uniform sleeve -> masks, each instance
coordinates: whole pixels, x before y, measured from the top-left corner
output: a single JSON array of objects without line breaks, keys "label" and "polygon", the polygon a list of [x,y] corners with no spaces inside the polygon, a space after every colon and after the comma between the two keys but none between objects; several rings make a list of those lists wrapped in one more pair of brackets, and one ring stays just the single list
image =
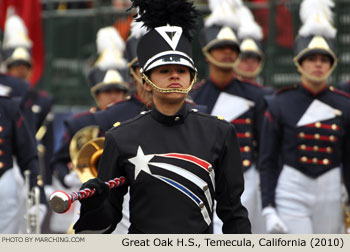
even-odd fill
[{"label": "uniform sleeve", "polygon": [[40,190],[40,202],[44,204],[46,203],[46,199],[42,185],[38,185],[38,177],[40,174],[36,144],[34,137],[27,124],[20,112],[16,112],[14,122],[12,128],[13,132],[13,136],[14,155],[15,155],[22,174],[24,177],[24,171],[29,169],[30,173],[30,187],[39,186]]},{"label": "uniform sleeve", "polygon": [[50,162],[50,168],[53,175],[58,178],[61,183],[67,188],[69,187],[64,183],[64,178],[69,172],[68,166],[66,165],[70,162],[69,145],[71,140],[71,136],[68,129],[66,127],[65,131],[61,138],[60,142],[60,146],[58,150],[54,152],[52,158]]},{"label": "uniform sleeve", "polygon": [[251,233],[251,226],[248,217],[247,211],[241,203],[241,194],[243,193],[244,187],[243,171],[241,161],[239,146],[235,131],[233,125],[230,125],[224,141],[224,145],[221,152],[218,164],[216,165],[215,174],[216,187],[217,215],[223,222],[223,233]]},{"label": "uniform sleeve", "polygon": [[[262,132],[262,128],[264,119],[264,113],[266,109],[266,104],[262,94],[256,106],[255,116],[254,131],[255,140],[257,141],[257,150],[259,150],[261,146],[260,140]],[[257,163],[256,161],[256,165],[258,169],[259,170],[260,170],[258,161]],[[255,154],[259,155],[259,151]]]},{"label": "uniform sleeve", "polygon": [[[111,190],[107,199],[101,207],[90,211],[81,211],[80,217],[74,227],[75,231],[78,233],[111,233],[122,218],[122,210],[123,198],[127,191],[127,186],[122,186]],[[105,139],[104,150],[99,163],[98,170],[98,176],[103,182],[117,177],[124,176],[121,167],[118,166],[119,153],[114,139],[112,135],[107,133]]]},{"label": "uniform sleeve", "polygon": [[261,184],[262,202],[263,208],[267,206],[275,206],[275,190],[279,173],[280,142],[281,134],[278,119],[276,113],[273,113],[270,106],[266,111],[260,141],[261,148],[260,149],[259,165],[260,169],[260,178]]}]

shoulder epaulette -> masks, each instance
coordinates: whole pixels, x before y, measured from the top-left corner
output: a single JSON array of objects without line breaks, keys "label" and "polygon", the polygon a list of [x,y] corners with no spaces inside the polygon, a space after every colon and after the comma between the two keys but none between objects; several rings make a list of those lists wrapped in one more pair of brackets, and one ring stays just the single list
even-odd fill
[{"label": "shoulder epaulette", "polygon": [[296,89],[298,86],[299,85],[295,84],[293,85],[281,88],[275,92],[277,93],[275,94],[280,94],[284,92]]},{"label": "shoulder epaulette", "polygon": [[117,104],[125,103],[126,102],[130,100],[132,98],[129,96],[127,97],[123,100],[115,102],[110,103],[107,107],[108,107],[108,108]]},{"label": "shoulder epaulette", "polygon": [[338,89],[337,89],[333,86],[329,86],[329,90],[335,93],[339,94],[348,98],[350,98],[350,94],[347,93]]},{"label": "shoulder epaulette", "polygon": [[85,111],[78,113],[73,116],[73,118],[77,118],[88,115],[88,114],[92,114],[92,112],[88,111]]},{"label": "shoulder epaulette", "polygon": [[263,88],[263,86],[255,82],[247,81],[240,81],[243,83],[251,85],[257,87],[261,89]]},{"label": "shoulder epaulette", "polygon": [[207,80],[205,79],[203,79],[197,82],[193,85],[192,90],[195,90],[200,88],[205,84]]}]

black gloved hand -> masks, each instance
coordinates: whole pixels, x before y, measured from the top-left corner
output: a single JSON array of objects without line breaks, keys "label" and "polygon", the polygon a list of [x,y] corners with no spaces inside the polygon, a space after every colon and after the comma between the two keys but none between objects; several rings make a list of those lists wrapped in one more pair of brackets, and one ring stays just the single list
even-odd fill
[{"label": "black gloved hand", "polygon": [[83,199],[80,200],[82,211],[90,211],[98,208],[102,206],[104,202],[107,198],[109,194],[110,189],[109,188],[105,183],[98,178],[93,178],[95,179],[91,179],[81,185],[80,190],[88,188],[97,190],[93,196]]}]

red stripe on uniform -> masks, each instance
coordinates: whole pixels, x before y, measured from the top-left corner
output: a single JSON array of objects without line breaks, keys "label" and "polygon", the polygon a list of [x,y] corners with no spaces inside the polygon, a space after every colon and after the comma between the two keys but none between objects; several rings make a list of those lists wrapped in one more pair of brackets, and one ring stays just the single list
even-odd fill
[{"label": "red stripe on uniform", "polygon": [[168,154],[162,154],[158,156],[160,156],[176,158],[181,159],[192,162],[201,167],[207,170],[208,170],[210,166],[211,168],[211,164],[204,160],[203,160],[191,155],[185,154],[170,153]]}]

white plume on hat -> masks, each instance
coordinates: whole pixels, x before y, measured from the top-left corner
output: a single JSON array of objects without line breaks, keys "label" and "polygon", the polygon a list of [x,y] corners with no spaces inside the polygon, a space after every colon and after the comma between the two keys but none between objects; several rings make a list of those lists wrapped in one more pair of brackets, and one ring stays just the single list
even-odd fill
[{"label": "white plume on hat", "polygon": [[300,17],[302,22],[302,26],[299,30],[299,35],[305,37],[309,36],[316,35],[324,36],[328,38],[334,38],[337,32],[333,24],[333,14],[330,8],[334,7],[334,2],[331,0],[305,0],[301,3],[300,12]]},{"label": "white plume on hat", "polygon": [[7,17],[5,24],[3,48],[11,48],[22,47],[31,48],[32,46],[32,42],[29,38],[28,35],[28,31],[23,21],[19,16],[15,14],[12,14]]},{"label": "white plume on hat", "polygon": [[251,38],[258,41],[261,41],[263,37],[262,29],[257,23],[255,20],[253,15],[249,9],[245,6],[241,6],[238,10],[238,17],[240,21],[240,25],[237,33],[238,37],[242,40],[246,38]]},{"label": "white plume on hat", "polygon": [[210,10],[211,11],[212,11],[219,5],[224,1],[227,1],[225,0],[208,0],[208,6]]},{"label": "white plume on hat", "polygon": [[130,31],[130,37],[135,37],[137,39],[144,35],[147,31],[147,28],[143,26],[143,22],[137,22],[136,23],[135,18],[130,25],[131,26]]},{"label": "white plume on hat", "polygon": [[212,5],[214,9],[212,11],[210,15],[206,18],[205,22],[205,26],[207,27],[215,25],[224,26],[229,26],[229,27],[234,29],[238,29],[240,22],[239,18],[237,14],[237,9],[239,9],[243,4],[241,0],[221,0],[220,3]]},{"label": "white plume on hat", "polygon": [[111,26],[107,26],[109,27],[104,27],[100,29],[97,33],[97,37],[96,41],[97,45],[97,50],[100,55],[98,59],[94,65],[100,68],[100,69],[105,70],[112,68],[124,68],[128,65],[126,61],[122,56],[125,49],[125,44],[119,33],[115,27]]}]

